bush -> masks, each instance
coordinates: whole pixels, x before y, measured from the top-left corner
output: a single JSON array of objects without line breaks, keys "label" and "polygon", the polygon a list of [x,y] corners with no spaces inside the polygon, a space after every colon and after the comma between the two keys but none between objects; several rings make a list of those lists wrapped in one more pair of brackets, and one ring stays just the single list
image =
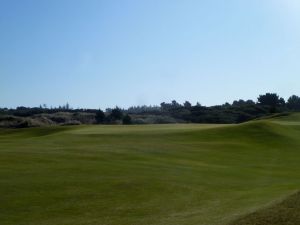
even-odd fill
[{"label": "bush", "polygon": [[132,122],[131,117],[127,114],[128,115],[124,116],[123,120],[123,124],[127,125],[132,124]]}]

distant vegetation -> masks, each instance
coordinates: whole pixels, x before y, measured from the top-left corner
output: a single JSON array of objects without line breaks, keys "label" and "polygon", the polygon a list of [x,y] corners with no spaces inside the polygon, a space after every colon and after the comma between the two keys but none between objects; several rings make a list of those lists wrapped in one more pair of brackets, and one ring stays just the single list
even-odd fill
[{"label": "distant vegetation", "polygon": [[207,107],[200,104],[193,105],[187,101],[181,104],[174,100],[170,103],[163,102],[158,106],[134,106],[127,109],[123,109],[116,107],[112,109],[108,108],[105,112],[100,109],[72,109],[68,104],[55,108],[48,108],[45,104],[38,107],[17,107],[16,109],[0,108],[0,126],[5,127],[25,127],[49,125],[57,124],[62,125],[97,124],[153,124],[176,123],[216,123],[220,124],[239,123],[266,116],[276,113],[295,111],[300,111],[300,97],[293,95],[287,101],[275,93],[267,93],[258,97],[256,102],[252,100],[237,100],[232,103],[227,103],[220,105]]}]

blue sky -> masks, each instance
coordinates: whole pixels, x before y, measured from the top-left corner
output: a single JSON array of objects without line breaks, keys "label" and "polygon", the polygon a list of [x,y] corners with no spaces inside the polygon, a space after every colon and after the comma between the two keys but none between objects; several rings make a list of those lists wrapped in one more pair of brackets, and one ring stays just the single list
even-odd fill
[{"label": "blue sky", "polygon": [[113,0],[109,1],[75,0],[0,0],[0,107],[37,106],[44,103],[50,106],[57,106],[68,102],[74,107],[106,108],[117,105],[122,107],[145,104],[158,104],[163,101],[169,102],[175,98],[179,103],[188,100],[195,104],[198,100],[202,105],[213,105],[240,99],[254,99],[260,94],[267,92],[276,92],[286,98],[293,94],[300,95],[300,2],[296,0],[145,0]]}]

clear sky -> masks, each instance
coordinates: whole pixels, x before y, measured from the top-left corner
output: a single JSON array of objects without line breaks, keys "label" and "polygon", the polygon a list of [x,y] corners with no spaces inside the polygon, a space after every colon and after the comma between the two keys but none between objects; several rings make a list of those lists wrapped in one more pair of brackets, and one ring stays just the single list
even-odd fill
[{"label": "clear sky", "polygon": [[198,100],[203,105],[220,104],[238,99],[255,99],[260,94],[267,92],[276,92],[285,98],[293,94],[300,95],[300,0],[133,0],[0,0],[0,107],[37,106],[44,103],[50,106],[57,106],[68,102],[74,107],[106,108],[115,106],[126,107],[131,105],[154,104],[175,99],[179,102],[188,100],[195,104]]}]

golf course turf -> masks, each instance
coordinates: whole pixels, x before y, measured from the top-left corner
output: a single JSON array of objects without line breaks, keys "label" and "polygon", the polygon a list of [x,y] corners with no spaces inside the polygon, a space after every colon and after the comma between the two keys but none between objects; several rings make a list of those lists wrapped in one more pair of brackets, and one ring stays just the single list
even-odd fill
[{"label": "golf course turf", "polygon": [[283,201],[277,204],[271,206],[267,208],[259,210],[258,211],[238,219],[229,225],[293,225],[300,224],[300,192],[292,195]]},{"label": "golf course turf", "polygon": [[[298,189],[300,189],[300,114],[293,114],[235,125],[211,125],[189,124],[151,125],[125,126],[111,125],[46,127],[22,129],[0,129],[0,225],[224,225],[231,224],[235,225],[268,224],[259,222],[266,221],[277,212],[288,212],[275,219],[279,221],[286,216],[299,219],[295,213],[300,210]],[[291,210],[277,210],[283,207]]]}]

